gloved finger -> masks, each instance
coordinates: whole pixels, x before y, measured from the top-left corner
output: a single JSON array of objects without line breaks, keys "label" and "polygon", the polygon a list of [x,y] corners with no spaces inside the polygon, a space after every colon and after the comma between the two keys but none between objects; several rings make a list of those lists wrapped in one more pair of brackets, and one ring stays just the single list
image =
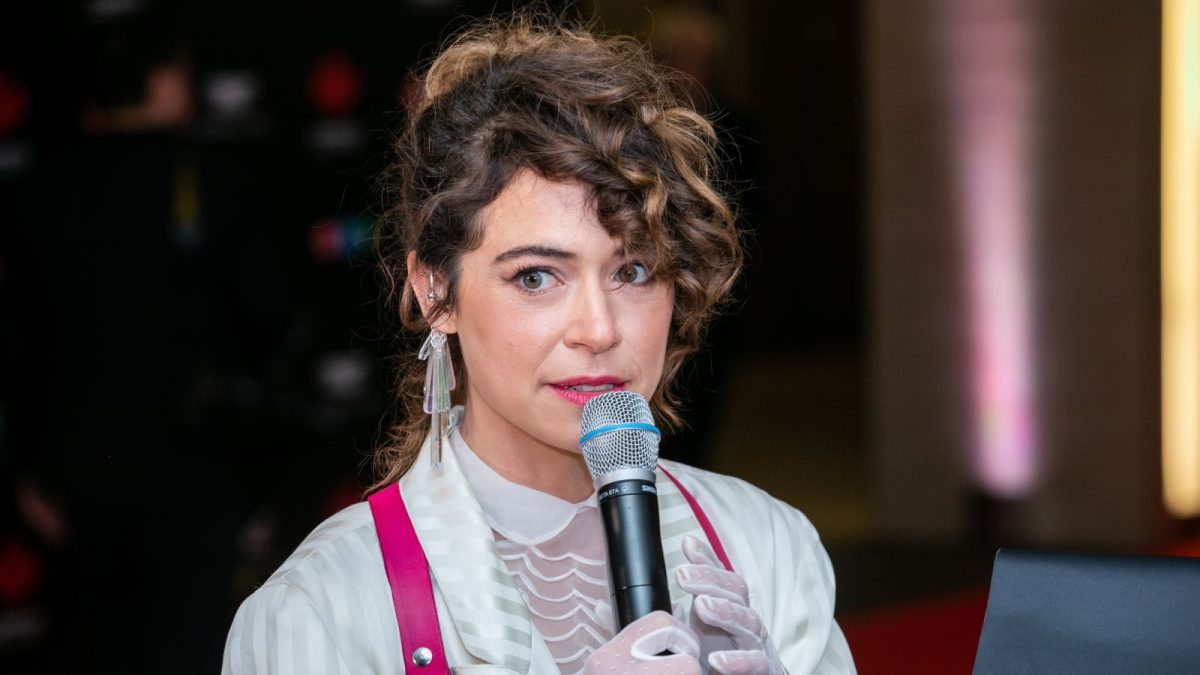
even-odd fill
[{"label": "gloved finger", "polygon": [[682,549],[689,563],[704,565],[721,569],[725,569],[724,565],[718,557],[707,540],[703,540],[691,535],[686,535],[682,542]]},{"label": "gloved finger", "polygon": [[748,605],[748,588],[744,580],[734,572],[701,564],[683,564],[676,569],[676,581],[682,590],[695,595],[706,595],[723,598]]},{"label": "gloved finger", "polygon": [[584,664],[583,672],[587,675],[613,675],[618,673],[633,675],[700,675],[699,648],[697,639],[684,624],[665,612],[657,611],[643,617],[625,627],[610,640],[588,656]]},{"label": "gloved finger", "polygon": [[753,609],[741,604],[710,596],[697,596],[693,603],[693,612],[699,620],[708,625],[728,633],[733,639],[735,645],[741,650],[754,650],[763,648],[762,637],[764,633],[761,618]]},{"label": "gloved finger", "polygon": [[736,651],[723,651],[710,653],[707,660],[711,673],[718,673],[722,675],[770,675],[776,671],[772,662],[763,651],[753,650],[740,650]]},{"label": "gloved finger", "polygon": [[663,611],[657,611],[633,622],[619,633],[617,638],[623,638],[627,632],[633,638],[629,654],[639,661],[660,660],[668,658],[660,655],[665,652],[689,657],[694,660],[698,658],[700,653],[698,640],[686,627],[683,623]]}]

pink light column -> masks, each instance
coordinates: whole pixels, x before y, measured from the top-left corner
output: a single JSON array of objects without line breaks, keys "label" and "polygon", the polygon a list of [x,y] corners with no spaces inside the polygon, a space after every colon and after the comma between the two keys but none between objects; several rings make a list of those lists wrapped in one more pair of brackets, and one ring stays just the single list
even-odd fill
[{"label": "pink light column", "polygon": [[1030,493],[1037,479],[1036,422],[1033,397],[1033,351],[1031,343],[1031,297],[1030,209],[1033,168],[1030,156],[1033,90],[1029,53],[1034,44],[1026,4],[1021,0],[944,0],[944,40],[958,209],[964,251],[970,340],[970,365],[974,416],[972,464],[976,479],[984,491],[997,497],[1018,498]]}]

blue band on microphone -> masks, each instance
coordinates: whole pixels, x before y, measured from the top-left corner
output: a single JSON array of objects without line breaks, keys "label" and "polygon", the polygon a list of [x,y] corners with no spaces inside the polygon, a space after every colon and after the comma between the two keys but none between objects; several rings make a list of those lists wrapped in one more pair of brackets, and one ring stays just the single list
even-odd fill
[{"label": "blue band on microphone", "polygon": [[601,426],[589,432],[581,437],[579,441],[580,446],[584,445],[587,441],[598,435],[615,431],[629,429],[647,431],[662,436],[658,428],[651,424],[631,422],[629,423],[620,423]]}]

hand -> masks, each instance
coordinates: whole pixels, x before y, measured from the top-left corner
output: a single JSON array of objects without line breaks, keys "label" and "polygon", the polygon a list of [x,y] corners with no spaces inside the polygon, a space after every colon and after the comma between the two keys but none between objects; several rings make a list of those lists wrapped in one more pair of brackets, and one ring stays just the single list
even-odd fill
[{"label": "hand", "polygon": [[[647,615],[629,624],[612,639],[588,657],[584,665],[584,673],[590,675],[632,674],[689,675],[700,675],[699,654],[699,644],[696,638],[682,622],[665,612],[658,611]],[[669,650],[671,654],[659,655]]]},{"label": "hand", "polygon": [[724,568],[708,543],[690,536],[683,540],[683,551],[690,564],[680,566],[676,572],[676,580],[681,588],[694,596],[691,614],[695,631],[702,639],[704,660],[712,671],[724,675],[784,675],[785,671],[760,617],[749,605],[747,584],[739,575]]}]

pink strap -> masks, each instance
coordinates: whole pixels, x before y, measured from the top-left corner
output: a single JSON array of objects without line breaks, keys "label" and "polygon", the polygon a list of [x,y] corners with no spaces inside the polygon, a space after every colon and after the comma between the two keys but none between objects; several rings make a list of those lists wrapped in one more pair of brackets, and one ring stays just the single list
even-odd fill
[{"label": "pink strap", "polygon": [[[404,670],[426,674],[450,675],[442,642],[427,561],[406,509],[398,484],[393,484],[371,495],[368,499],[377,531],[401,637],[401,649],[409,652],[400,654]],[[425,666],[419,666],[423,657],[429,658]]]},{"label": "pink strap", "polygon": [[724,548],[711,523],[703,510],[690,492],[684,487],[682,483],[663,467],[659,465],[658,467],[674,484],[679,490],[697,518],[710,544],[718,558],[729,572],[734,570]]}]

